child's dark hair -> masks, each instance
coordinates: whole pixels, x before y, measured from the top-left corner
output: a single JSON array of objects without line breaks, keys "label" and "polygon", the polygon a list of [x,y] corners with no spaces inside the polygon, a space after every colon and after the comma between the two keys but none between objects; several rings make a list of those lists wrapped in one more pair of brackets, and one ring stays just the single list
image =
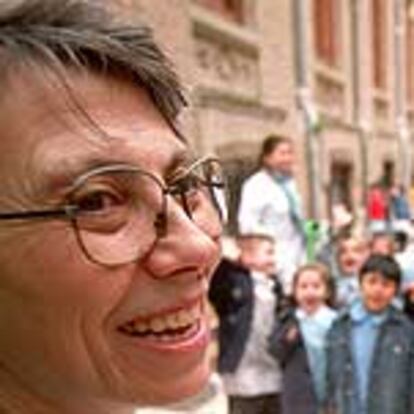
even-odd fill
[{"label": "child's dark hair", "polygon": [[399,265],[393,257],[388,255],[372,254],[366,261],[360,269],[359,276],[361,282],[366,274],[371,273],[379,273],[386,279],[394,281],[398,289],[399,285],[400,287],[402,277],[402,273]]},{"label": "child's dark hair", "polygon": [[322,282],[325,284],[327,291],[327,296],[325,302],[330,306],[332,306],[334,302],[334,294],[333,281],[330,274],[328,267],[323,264],[319,262],[316,262],[308,264],[302,266],[297,269],[293,277],[293,283],[292,287],[293,289],[292,298],[292,302],[295,307],[297,304],[294,295],[295,291],[301,275],[306,271],[314,271],[318,273],[321,277]]}]

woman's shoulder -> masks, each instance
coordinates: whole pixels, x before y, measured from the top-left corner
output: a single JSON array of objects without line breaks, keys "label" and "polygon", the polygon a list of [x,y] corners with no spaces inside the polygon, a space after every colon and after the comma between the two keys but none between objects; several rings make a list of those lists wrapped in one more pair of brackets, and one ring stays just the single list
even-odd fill
[{"label": "woman's shoulder", "polygon": [[247,178],[243,186],[248,188],[249,187],[253,187],[267,185],[270,183],[274,183],[273,179],[272,178],[267,171],[263,169],[259,169]]}]

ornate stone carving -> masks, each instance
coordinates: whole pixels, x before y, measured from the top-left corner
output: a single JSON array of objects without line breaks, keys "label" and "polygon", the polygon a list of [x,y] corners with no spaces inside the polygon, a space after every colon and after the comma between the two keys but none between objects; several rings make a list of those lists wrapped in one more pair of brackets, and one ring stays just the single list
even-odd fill
[{"label": "ornate stone carving", "polygon": [[195,45],[195,59],[197,66],[197,81],[199,85],[211,89],[218,89],[220,92],[233,94],[252,99],[257,98],[259,91],[259,72],[257,56],[253,53],[228,42],[221,42],[219,39],[200,36],[194,37]]},{"label": "ornate stone carving", "polygon": [[315,78],[315,98],[318,104],[330,115],[336,117],[344,117],[345,113],[345,100],[344,87],[343,83],[337,80],[325,75],[321,74],[317,74]]},{"label": "ornate stone carving", "polygon": [[388,123],[390,112],[390,107],[389,102],[385,99],[381,97],[378,96],[374,98],[374,116],[375,122],[378,127],[386,127]]}]

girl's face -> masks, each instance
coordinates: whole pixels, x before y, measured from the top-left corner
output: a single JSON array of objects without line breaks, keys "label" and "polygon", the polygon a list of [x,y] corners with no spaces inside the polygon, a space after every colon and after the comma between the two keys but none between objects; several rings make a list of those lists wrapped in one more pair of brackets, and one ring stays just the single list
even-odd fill
[{"label": "girl's face", "polygon": [[323,304],[327,297],[328,293],[327,287],[320,273],[316,270],[307,269],[301,272],[294,288],[294,296],[299,308],[303,309],[307,313],[313,313]]}]

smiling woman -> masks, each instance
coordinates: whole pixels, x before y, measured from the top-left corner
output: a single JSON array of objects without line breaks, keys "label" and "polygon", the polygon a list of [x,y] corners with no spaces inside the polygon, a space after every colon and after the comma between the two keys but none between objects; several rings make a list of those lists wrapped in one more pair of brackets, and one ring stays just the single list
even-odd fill
[{"label": "smiling woman", "polygon": [[209,339],[205,308],[206,285],[218,259],[222,212],[222,198],[216,197],[223,185],[217,160],[210,158],[194,161],[176,123],[176,118],[184,102],[178,80],[146,28],[114,25],[104,10],[96,8],[96,1],[68,0],[21,0],[0,3],[0,80],[2,92],[0,102],[0,174],[2,178],[0,211],[0,412],[7,414],[33,413],[52,414],[132,414],[136,407],[172,403],[194,396],[202,390],[209,376],[206,350]]}]

